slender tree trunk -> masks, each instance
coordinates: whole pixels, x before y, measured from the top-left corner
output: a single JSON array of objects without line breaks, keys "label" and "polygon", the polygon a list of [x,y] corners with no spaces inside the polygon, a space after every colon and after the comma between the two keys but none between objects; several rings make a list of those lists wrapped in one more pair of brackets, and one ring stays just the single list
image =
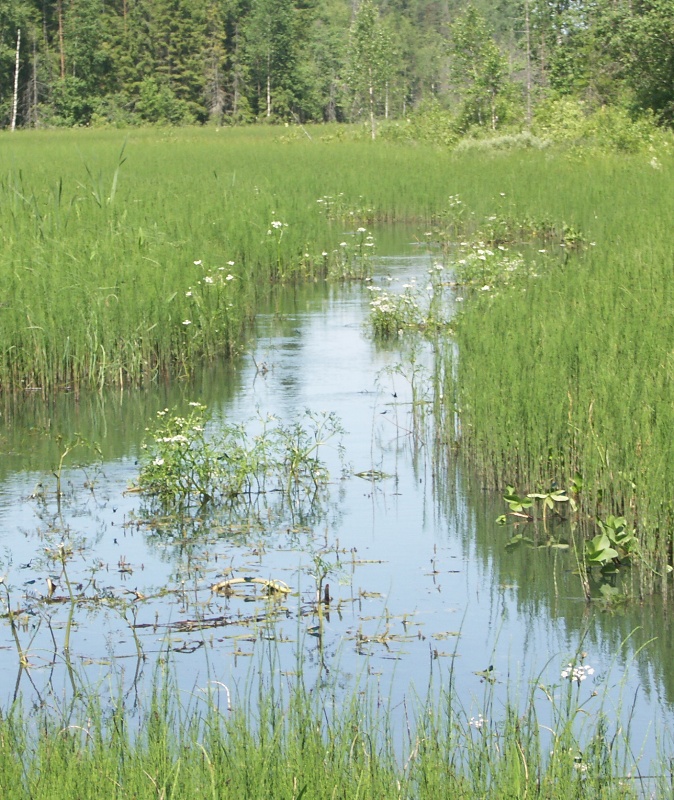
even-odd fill
[{"label": "slender tree trunk", "polygon": [[528,130],[531,126],[532,115],[531,102],[531,90],[532,86],[531,75],[531,54],[530,31],[529,6],[529,0],[525,0],[525,25],[526,47],[526,120]]},{"label": "slender tree trunk", "polygon": [[57,5],[58,27],[59,48],[60,58],[60,75],[61,79],[65,78],[65,60],[64,41],[63,18],[62,0],[58,0]]},{"label": "slender tree trunk", "polygon": [[218,58],[214,56],[213,95],[212,105],[210,110],[213,117],[215,117],[217,123],[221,125],[224,105],[224,100],[221,82],[220,72]]},{"label": "slender tree trunk", "polygon": [[37,70],[38,62],[36,41],[33,37],[33,49],[31,91],[31,107],[29,116],[32,122],[33,127],[36,128],[39,126],[38,106],[38,89]]},{"label": "slender tree trunk", "polygon": [[266,93],[266,114],[267,118],[271,117],[271,86],[270,63],[270,56],[268,53],[267,62],[267,70]]},{"label": "slender tree trunk", "polygon": [[18,103],[18,86],[20,57],[20,52],[21,30],[18,28],[17,35],[16,52],[15,61],[14,84],[11,123],[11,129],[13,132],[16,128],[16,123]]},{"label": "slender tree trunk", "polygon": [[372,140],[376,140],[376,128],[374,108],[374,89],[372,75],[372,70],[370,67],[369,72],[369,106],[371,130],[371,136]]},{"label": "slender tree trunk", "polygon": [[330,86],[328,101],[326,112],[327,122],[336,122],[336,111],[335,90],[335,86],[334,81],[331,81]]},{"label": "slender tree trunk", "polygon": [[232,66],[233,80],[233,85],[232,114],[235,120],[238,114],[239,100],[239,34],[238,25],[235,25],[234,34],[234,62]]}]

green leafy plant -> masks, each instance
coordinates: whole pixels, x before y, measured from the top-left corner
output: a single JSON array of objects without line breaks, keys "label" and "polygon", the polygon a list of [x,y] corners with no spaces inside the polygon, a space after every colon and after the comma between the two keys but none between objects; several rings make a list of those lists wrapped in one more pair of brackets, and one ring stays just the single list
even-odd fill
[{"label": "green leafy plant", "polygon": [[[167,507],[183,508],[193,504],[255,497],[270,491],[297,499],[302,495],[310,495],[327,485],[329,478],[327,467],[319,456],[320,449],[331,439],[344,433],[341,424],[335,414],[306,411],[302,418],[286,424],[271,416],[252,419],[246,424],[223,423],[209,433],[206,406],[193,402],[187,416],[165,409],[158,412],[156,425],[147,429],[149,441],[144,444],[144,456],[138,480],[138,489],[143,493],[157,498]],[[343,457],[343,447],[338,442],[337,451]]]},{"label": "green leafy plant", "polygon": [[[545,524],[549,512],[560,514],[556,504],[568,503],[574,512],[578,508],[575,499],[564,490],[552,487],[546,492],[533,492],[521,497],[512,485],[507,485],[504,499],[509,507],[509,514],[523,519],[527,521],[533,521],[534,517],[530,510],[534,504],[534,500],[542,500],[542,517]],[[500,524],[506,524],[508,515],[502,515],[496,520]]]},{"label": "green leafy plant", "polygon": [[590,566],[599,566],[604,574],[615,572],[619,566],[627,561],[638,552],[638,541],[634,529],[628,529],[626,518],[610,515],[604,520],[596,520],[601,532],[585,544],[585,558]]},{"label": "green leafy plant", "polygon": [[363,226],[359,226],[354,232],[352,236],[346,236],[329,255],[325,250],[322,255],[328,265],[328,277],[332,280],[361,280],[371,278],[373,266],[373,258],[375,251],[375,240],[371,233]]},{"label": "green leafy plant", "polygon": [[506,492],[504,498],[509,507],[511,513],[530,519],[530,514],[526,513],[526,510],[532,507],[533,501],[530,495],[524,496],[522,497],[517,494],[513,486],[508,485],[506,488]]},{"label": "green leafy plant", "polygon": [[575,512],[576,504],[574,499],[568,496],[565,490],[561,489],[552,488],[546,492],[535,492],[527,495],[529,498],[542,500],[543,518],[544,522],[546,521],[548,512],[559,514],[557,507],[557,503],[568,503]]}]

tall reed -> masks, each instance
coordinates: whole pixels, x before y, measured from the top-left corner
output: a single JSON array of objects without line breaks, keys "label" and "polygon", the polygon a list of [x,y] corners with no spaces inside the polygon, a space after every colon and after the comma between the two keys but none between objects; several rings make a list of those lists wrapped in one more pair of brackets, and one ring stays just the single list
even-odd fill
[{"label": "tall reed", "polygon": [[335,140],[318,128],[311,139],[287,140],[274,129],[186,130],[174,131],[25,131],[2,140],[4,158],[0,179],[0,387],[2,391],[73,389],[144,383],[162,376],[188,374],[198,360],[239,353],[258,299],[274,283],[325,277],[342,257],[342,241],[350,247],[353,241],[347,234],[363,224],[417,220],[422,228],[445,204],[448,195],[461,192],[479,217],[491,210],[500,192],[513,193],[548,182],[552,172],[578,177],[577,167],[536,155],[491,159],[470,155],[460,158],[434,148]]},{"label": "tall reed", "polygon": [[[567,487],[576,474],[582,476],[581,520],[613,514],[625,515],[641,541],[644,569],[641,574],[641,591],[668,590],[668,565],[672,565],[672,525],[674,521],[674,408],[671,397],[674,374],[674,290],[671,278],[674,267],[674,232],[669,222],[674,214],[674,174],[671,159],[655,170],[646,159],[594,158],[575,163],[565,178],[553,167],[548,185],[529,189],[531,198],[520,206],[526,213],[567,219],[582,231],[587,245],[579,256],[570,256],[556,268],[502,293],[482,292],[466,309],[456,323],[457,355],[447,370],[445,390],[460,410],[462,448],[489,486],[502,488],[508,483],[530,492],[553,486]],[[454,418],[447,420],[447,434],[454,438]]]},{"label": "tall reed", "polygon": [[[111,709],[95,694],[57,712],[45,708],[29,715],[16,706],[0,718],[0,787],[11,798],[38,800],[57,797],[100,798],[274,797],[289,798],[474,798],[495,797],[518,798],[638,797],[643,786],[629,774],[637,767],[616,723],[610,722],[604,713],[588,715],[576,683],[549,689],[552,712],[540,719],[532,694],[521,710],[514,703],[499,714],[486,693],[484,711],[470,716],[453,690],[450,684],[434,699],[407,701],[399,726],[392,724],[391,710],[377,702],[372,693],[354,690],[344,697],[334,685],[310,690],[299,676],[284,687],[272,678],[248,689],[243,701],[218,682],[184,706],[171,686],[162,680],[145,708],[137,715],[125,710],[122,698],[113,698]],[[648,786],[667,790],[668,774],[650,779]]]}]

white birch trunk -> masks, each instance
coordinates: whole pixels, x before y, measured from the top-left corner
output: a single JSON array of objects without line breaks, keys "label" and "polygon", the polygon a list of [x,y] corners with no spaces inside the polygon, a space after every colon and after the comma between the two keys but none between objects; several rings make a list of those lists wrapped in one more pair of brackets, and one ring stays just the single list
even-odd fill
[{"label": "white birch trunk", "polygon": [[14,83],[11,123],[11,130],[14,131],[16,127],[16,123],[18,103],[18,83],[20,59],[20,48],[21,32],[18,28],[17,38],[15,64]]}]

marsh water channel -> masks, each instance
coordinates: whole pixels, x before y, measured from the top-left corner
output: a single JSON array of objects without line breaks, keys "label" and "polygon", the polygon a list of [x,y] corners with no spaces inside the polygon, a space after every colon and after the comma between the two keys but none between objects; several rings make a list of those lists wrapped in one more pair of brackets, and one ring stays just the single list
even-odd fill
[{"label": "marsh water channel", "polygon": [[[68,695],[75,686],[95,687],[104,696],[126,696],[130,705],[147,696],[165,662],[185,698],[210,687],[232,697],[258,675],[290,676],[301,668],[309,685],[334,681],[345,693],[364,686],[395,710],[406,697],[438,691],[451,677],[467,718],[482,714],[496,723],[507,700],[524,703],[532,686],[544,720],[552,698],[563,696],[570,684],[561,674],[570,661],[594,669],[576,688],[589,721],[603,710],[612,721],[623,719],[634,752],[648,758],[668,742],[674,696],[672,625],[656,601],[611,605],[585,602],[571,551],[545,547],[507,550],[508,531],[494,522],[505,510],[501,497],[491,495],[452,458],[438,458],[426,403],[433,355],[428,344],[416,350],[405,337],[385,347],[372,339],[365,326],[371,294],[365,284],[317,284],[281,291],[259,315],[247,351],[236,364],[211,367],[186,380],[149,389],[79,397],[65,393],[47,404],[38,396],[4,409],[0,428],[0,554],[4,616],[0,623],[0,661],[3,708],[19,695],[28,707]],[[219,420],[248,420],[258,412],[289,420],[308,409],[335,412],[344,426],[345,473],[332,440],[322,452],[331,470],[329,500],[319,508],[284,510],[265,498],[254,520],[232,517],[226,509],[196,510],[182,518],[159,513],[131,488],[137,479],[145,431],[162,408],[183,409],[196,400],[208,406],[216,428]],[[395,288],[413,276],[424,281],[432,256],[400,239],[381,246],[372,283]],[[259,583],[236,585],[228,596],[213,594],[212,584],[234,577],[262,578],[287,583],[292,594],[270,599]],[[66,456],[61,478],[62,502],[57,505],[55,473],[61,454],[76,432],[99,447],[101,458],[83,446]],[[317,603],[317,576],[329,585],[330,605]],[[69,589],[58,553],[64,553]],[[412,412],[412,383],[418,404]]]}]

